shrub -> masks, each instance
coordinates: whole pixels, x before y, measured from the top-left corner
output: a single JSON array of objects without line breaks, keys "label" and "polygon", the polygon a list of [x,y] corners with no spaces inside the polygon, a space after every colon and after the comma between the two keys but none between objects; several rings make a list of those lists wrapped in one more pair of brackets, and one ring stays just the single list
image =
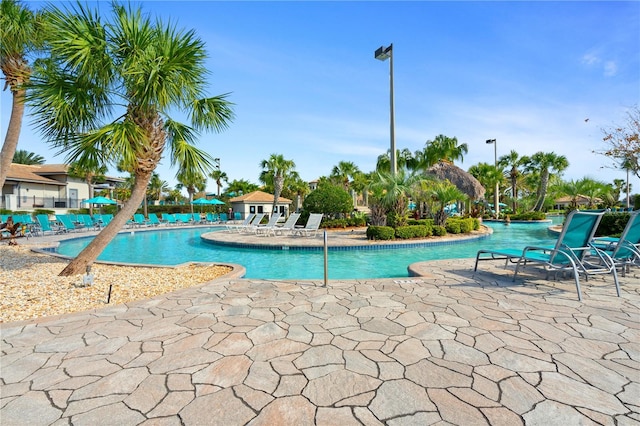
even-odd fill
[{"label": "shrub", "polygon": [[367,239],[372,240],[389,240],[393,239],[395,235],[395,231],[392,227],[382,226],[369,226],[366,231]]},{"label": "shrub", "polygon": [[403,226],[395,229],[395,237],[400,239],[423,238],[431,235],[431,227],[424,225],[409,225],[407,226]]},{"label": "shrub", "polygon": [[347,227],[347,220],[345,219],[328,219],[330,220],[326,220],[321,223],[321,227],[324,228],[330,229],[343,228],[343,229]]},{"label": "shrub", "polygon": [[447,220],[445,224],[446,233],[447,232],[453,234],[457,234],[461,233],[461,225],[460,221],[456,220]]},{"label": "shrub", "polygon": [[366,226],[367,220],[366,216],[362,215],[357,215],[359,216],[354,216],[347,219],[347,225],[350,226],[359,227]]},{"label": "shrub", "polygon": [[630,217],[630,213],[626,212],[617,212],[613,213],[605,213],[596,231],[596,236],[619,236],[625,228],[626,224]]},{"label": "shrub", "polygon": [[347,214],[353,210],[353,201],[351,195],[341,187],[329,184],[323,184],[306,196],[303,203],[303,208],[306,212],[313,213],[322,213],[328,216],[334,216],[340,214]]},{"label": "shrub", "polygon": [[528,220],[526,221],[535,220],[542,220],[546,219],[546,215],[544,212],[536,211],[530,211],[512,215],[510,216],[511,220]]},{"label": "shrub", "polygon": [[432,229],[433,235],[436,236],[445,236],[447,233],[446,228],[443,226],[438,225],[434,225]]}]

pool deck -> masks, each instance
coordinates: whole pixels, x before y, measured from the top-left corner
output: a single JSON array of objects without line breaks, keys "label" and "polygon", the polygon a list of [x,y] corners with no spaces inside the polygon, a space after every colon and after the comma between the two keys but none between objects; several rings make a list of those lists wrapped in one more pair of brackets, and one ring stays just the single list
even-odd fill
[{"label": "pool deck", "polygon": [[583,283],[583,302],[577,300],[573,279],[548,281],[537,268],[529,268],[513,283],[513,268],[503,269],[503,262],[483,262],[474,275],[472,258],[415,263],[411,267],[423,276],[383,279],[331,280],[325,288],[322,282],[225,278],[140,302],[55,317],[1,324],[0,423],[7,425],[99,424],[198,425],[369,425],[450,424],[463,425],[640,424],[640,273],[636,270],[620,278],[622,296],[617,298],[611,276],[599,277]]}]

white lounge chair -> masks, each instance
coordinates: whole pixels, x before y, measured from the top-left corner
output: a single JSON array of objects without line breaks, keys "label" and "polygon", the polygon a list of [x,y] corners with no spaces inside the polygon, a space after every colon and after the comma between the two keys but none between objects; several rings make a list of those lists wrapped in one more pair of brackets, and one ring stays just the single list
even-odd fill
[{"label": "white lounge chair", "polygon": [[226,229],[231,232],[232,231],[240,232],[241,228],[242,228],[249,225],[254,218],[255,218],[256,214],[252,213],[248,215],[247,216],[243,222],[239,224],[236,224],[227,222],[226,225]]},{"label": "white lounge chair", "polygon": [[265,215],[264,213],[257,213],[253,219],[249,224],[242,226],[239,228],[239,232],[251,232],[256,227],[260,224]]},{"label": "white lounge chair", "polygon": [[274,213],[270,218],[267,224],[263,225],[256,225],[253,229],[257,235],[267,235],[272,232],[275,227],[281,216],[281,213]]},{"label": "white lounge chair", "polygon": [[303,228],[296,228],[292,229],[292,235],[298,235],[306,237],[315,237],[320,225],[323,215],[322,213],[312,213],[309,217],[306,224]]},{"label": "white lounge chair", "polygon": [[290,233],[294,229],[296,224],[298,220],[301,215],[300,213],[292,213],[285,222],[282,226],[275,226],[272,231],[274,236],[278,235],[282,235],[285,233]]}]

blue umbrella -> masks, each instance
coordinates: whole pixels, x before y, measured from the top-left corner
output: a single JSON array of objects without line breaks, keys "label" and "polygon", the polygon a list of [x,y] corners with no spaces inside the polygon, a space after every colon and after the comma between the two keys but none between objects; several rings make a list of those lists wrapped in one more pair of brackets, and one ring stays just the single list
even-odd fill
[{"label": "blue umbrella", "polygon": [[110,204],[114,205],[118,203],[117,202],[111,199],[102,196],[98,196],[82,201],[82,203],[95,204],[103,205],[106,204]]},{"label": "blue umbrella", "polygon": [[215,205],[221,205],[225,204],[224,202],[214,198],[214,199],[209,200],[209,203]]},{"label": "blue umbrella", "polygon": [[201,198],[192,201],[192,204],[197,205],[205,205],[212,204],[210,201],[205,198]]}]

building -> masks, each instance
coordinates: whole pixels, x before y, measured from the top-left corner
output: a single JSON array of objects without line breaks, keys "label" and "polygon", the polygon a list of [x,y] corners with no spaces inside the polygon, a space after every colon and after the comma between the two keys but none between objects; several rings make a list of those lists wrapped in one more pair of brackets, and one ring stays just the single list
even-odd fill
[{"label": "building", "polygon": [[[33,211],[37,209],[53,210],[57,213],[65,213],[69,209],[78,209],[87,206],[80,203],[89,198],[89,186],[85,180],[69,176],[68,165],[62,164],[27,165],[12,163],[3,187],[0,199],[0,208],[15,211]],[[93,187],[108,189],[113,188],[117,183],[125,181],[121,178],[107,177],[104,182]]]},{"label": "building", "polygon": [[[268,216],[270,216],[274,198],[274,195],[261,191],[256,191],[230,199],[229,202],[232,206],[233,212],[240,212],[243,218],[252,213],[264,213]],[[292,201],[280,196],[275,208],[286,218],[289,214]]]}]

